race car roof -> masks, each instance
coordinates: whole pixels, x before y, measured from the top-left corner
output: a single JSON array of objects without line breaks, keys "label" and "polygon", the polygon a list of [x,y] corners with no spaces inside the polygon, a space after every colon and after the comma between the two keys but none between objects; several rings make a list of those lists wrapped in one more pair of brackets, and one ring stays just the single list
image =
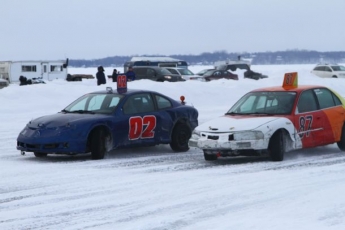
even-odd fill
[{"label": "race car roof", "polygon": [[[128,89],[126,92],[120,94],[122,95],[128,95],[139,92],[149,92],[156,93],[156,92],[148,90],[136,89]],[[121,93],[118,93],[116,89],[113,89],[112,92],[107,91],[109,90],[105,90],[99,91],[91,92],[91,94],[108,94],[110,93],[115,94],[119,94]]]},{"label": "race car roof", "polygon": [[326,88],[325,86],[315,85],[300,85],[294,88],[285,88],[281,86],[277,86],[261,88],[253,90],[250,92],[261,91],[294,91],[298,92],[303,91],[308,89],[319,88]]}]

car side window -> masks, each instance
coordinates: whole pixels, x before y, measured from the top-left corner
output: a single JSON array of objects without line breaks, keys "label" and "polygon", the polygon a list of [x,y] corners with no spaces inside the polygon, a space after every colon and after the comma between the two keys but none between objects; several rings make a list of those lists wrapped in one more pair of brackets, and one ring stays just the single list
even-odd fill
[{"label": "car side window", "polygon": [[158,109],[162,109],[171,108],[172,106],[171,101],[166,98],[162,96],[158,95],[155,95],[155,96],[157,103]]},{"label": "car side window", "polygon": [[134,70],[137,76],[138,75],[144,75],[145,73],[145,69],[141,68],[138,68],[134,69]]},{"label": "car side window", "polygon": [[129,97],[125,103],[123,107],[123,113],[126,114],[131,115],[129,114],[143,113],[150,112],[154,111],[154,104],[151,95],[148,93],[142,93],[140,94],[136,94]]},{"label": "car side window", "polygon": [[314,89],[314,91],[316,95],[321,109],[323,109],[336,106],[336,105],[340,105],[341,103],[339,99],[339,98],[326,88],[321,88],[319,89]]},{"label": "car side window", "polygon": [[221,74],[221,72],[219,71],[217,71],[212,75],[216,76],[220,76]]},{"label": "car side window", "polygon": [[315,98],[314,93],[312,90],[307,90],[301,93],[303,94],[300,95],[297,107],[299,113],[309,112],[317,110],[318,108],[317,102]]},{"label": "car side window", "polygon": [[149,78],[153,78],[155,75],[155,71],[152,69],[147,69],[147,75]]},{"label": "car side window", "polygon": [[325,71],[329,72],[333,72],[332,71],[328,66],[325,66]]}]

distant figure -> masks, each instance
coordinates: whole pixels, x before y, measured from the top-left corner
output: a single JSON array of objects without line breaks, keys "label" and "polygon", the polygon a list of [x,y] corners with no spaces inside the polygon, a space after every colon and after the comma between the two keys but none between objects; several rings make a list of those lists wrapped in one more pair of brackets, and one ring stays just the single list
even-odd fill
[{"label": "distant figure", "polygon": [[116,69],[114,69],[112,74],[112,78],[113,82],[116,82],[117,80],[118,73]]},{"label": "distant figure", "polygon": [[128,81],[134,81],[135,79],[135,72],[134,72],[132,67],[129,67],[128,71],[126,72],[127,80]]},{"label": "distant figure", "polygon": [[103,66],[99,66],[98,68],[98,72],[96,74],[97,81],[97,85],[106,84],[106,80],[104,72],[104,70]]}]

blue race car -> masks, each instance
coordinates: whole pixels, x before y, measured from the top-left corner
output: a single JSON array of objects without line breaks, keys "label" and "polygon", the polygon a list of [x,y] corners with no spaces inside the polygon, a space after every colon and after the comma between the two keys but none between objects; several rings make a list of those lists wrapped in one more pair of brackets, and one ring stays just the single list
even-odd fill
[{"label": "blue race car", "polygon": [[111,150],[125,147],[146,146],[151,146],[161,144],[170,144],[173,151],[182,152],[189,150],[188,142],[192,131],[198,124],[198,111],[193,107],[184,104],[184,96],[181,96],[181,103],[157,92],[145,90],[130,90],[123,92],[114,92],[110,86],[105,91],[101,91],[87,94],[81,97],[72,103],[60,112],[56,114],[44,116],[30,121],[20,133],[17,139],[17,149],[22,151],[22,155],[26,152],[34,152],[35,157],[44,157],[48,154],[78,154],[91,153],[91,159],[103,159],[106,153]]}]

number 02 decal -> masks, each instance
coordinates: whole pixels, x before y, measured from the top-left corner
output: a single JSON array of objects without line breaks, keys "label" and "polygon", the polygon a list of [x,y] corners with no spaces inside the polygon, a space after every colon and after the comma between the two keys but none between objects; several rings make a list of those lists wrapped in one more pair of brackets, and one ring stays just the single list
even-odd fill
[{"label": "number 02 decal", "polygon": [[156,126],[156,117],[151,115],[150,115],[142,117],[138,116],[132,117],[129,120],[129,139],[132,140],[140,139],[153,138],[154,136],[154,130]]}]

